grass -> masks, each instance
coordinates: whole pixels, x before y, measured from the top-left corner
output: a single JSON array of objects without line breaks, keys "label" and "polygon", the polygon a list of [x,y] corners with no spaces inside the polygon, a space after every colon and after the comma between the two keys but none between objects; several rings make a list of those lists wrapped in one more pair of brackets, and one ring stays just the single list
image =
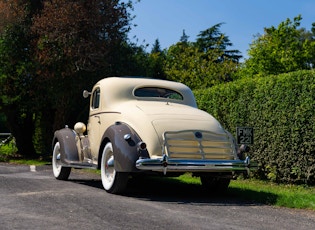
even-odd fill
[{"label": "grass", "polygon": [[270,182],[266,182],[257,180],[237,180],[231,182],[230,187],[236,189],[243,192],[243,196],[247,197],[248,195],[250,198],[250,191],[254,191],[259,194],[266,194],[259,197],[251,197],[251,199],[258,199],[259,201],[263,201],[267,204],[284,207],[304,209],[308,209],[315,210],[315,187],[312,187],[304,185],[295,185],[275,184]]},{"label": "grass", "polygon": [[20,164],[29,165],[33,165],[37,166],[50,164],[50,162],[37,160],[33,160],[19,159],[10,159],[12,160],[8,160],[7,163],[14,164]]},{"label": "grass", "polygon": [[[235,195],[240,198],[252,201],[275,206],[292,208],[303,209],[315,210],[315,187],[308,186],[304,185],[293,185],[277,184],[265,181],[256,180],[252,179],[240,179],[236,180],[232,180],[229,187],[228,192],[231,195]],[[184,183],[195,184],[201,184],[200,179],[192,177],[188,174],[176,178]]]}]

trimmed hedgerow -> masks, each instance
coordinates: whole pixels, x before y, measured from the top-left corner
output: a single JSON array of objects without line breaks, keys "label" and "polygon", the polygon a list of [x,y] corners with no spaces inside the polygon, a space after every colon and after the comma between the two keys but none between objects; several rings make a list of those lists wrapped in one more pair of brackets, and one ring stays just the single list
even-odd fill
[{"label": "trimmed hedgerow", "polygon": [[194,91],[199,108],[208,112],[218,119],[225,128],[234,134],[237,126],[249,126],[254,128],[254,143],[251,147],[251,158],[259,163],[259,169],[256,176],[262,179],[268,179],[276,182],[315,185],[315,71],[299,71],[286,74],[261,78],[245,79],[220,85],[207,89]]}]

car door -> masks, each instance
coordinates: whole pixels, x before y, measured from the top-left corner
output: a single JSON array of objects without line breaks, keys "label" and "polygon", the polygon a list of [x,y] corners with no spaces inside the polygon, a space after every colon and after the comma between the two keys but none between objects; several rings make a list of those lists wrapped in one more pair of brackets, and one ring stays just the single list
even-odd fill
[{"label": "car door", "polygon": [[92,96],[90,102],[90,108],[89,119],[87,129],[90,144],[91,152],[93,159],[91,160],[96,161],[97,161],[98,153],[100,145],[100,141],[101,137],[100,135],[101,119],[100,115],[101,113],[101,108],[100,103],[101,105],[100,89],[99,87],[95,87],[92,92]]}]

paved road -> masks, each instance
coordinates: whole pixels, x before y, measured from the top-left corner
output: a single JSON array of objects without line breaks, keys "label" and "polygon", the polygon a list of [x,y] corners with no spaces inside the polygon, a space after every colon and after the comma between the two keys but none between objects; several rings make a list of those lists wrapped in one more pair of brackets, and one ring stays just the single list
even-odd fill
[{"label": "paved road", "polygon": [[43,229],[47,230],[54,229],[165,229],[177,230],[194,229],[293,229],[315,229],[315,212],[272,207],[244,201],[230,195],[213,195],[205,194],[199,186],[175,185],[162,182],[153,186],[148,180],[131,184],[126,194],[122,195],[112,195],[105,192],[102,188],[99,175],[77,170],[72,172],[68,181],[59,181],[53,178],[50,166],[40,166],[35,169],[28,166],[16,166],[0,163],[0,229]]}]

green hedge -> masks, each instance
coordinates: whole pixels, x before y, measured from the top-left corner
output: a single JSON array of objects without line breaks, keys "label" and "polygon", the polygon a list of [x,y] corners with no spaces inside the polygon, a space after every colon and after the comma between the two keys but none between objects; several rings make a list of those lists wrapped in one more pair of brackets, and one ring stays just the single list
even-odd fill
[{"label": "green hedge", "polygon": [[259,162],[259,169],[256,176],[262,179],[269,179],[276,182],[291,183],[315,184],[315,71],[299,71],[286,74],[261,78],[245,79],[217,86],[204,90],[198,90],[194,91],[199,108],[208,112],[218,119],[225,128],[234,134],[237,126],[249,126],[254,128],[254,144],[252,145],[250,154],[253,160]]}]

